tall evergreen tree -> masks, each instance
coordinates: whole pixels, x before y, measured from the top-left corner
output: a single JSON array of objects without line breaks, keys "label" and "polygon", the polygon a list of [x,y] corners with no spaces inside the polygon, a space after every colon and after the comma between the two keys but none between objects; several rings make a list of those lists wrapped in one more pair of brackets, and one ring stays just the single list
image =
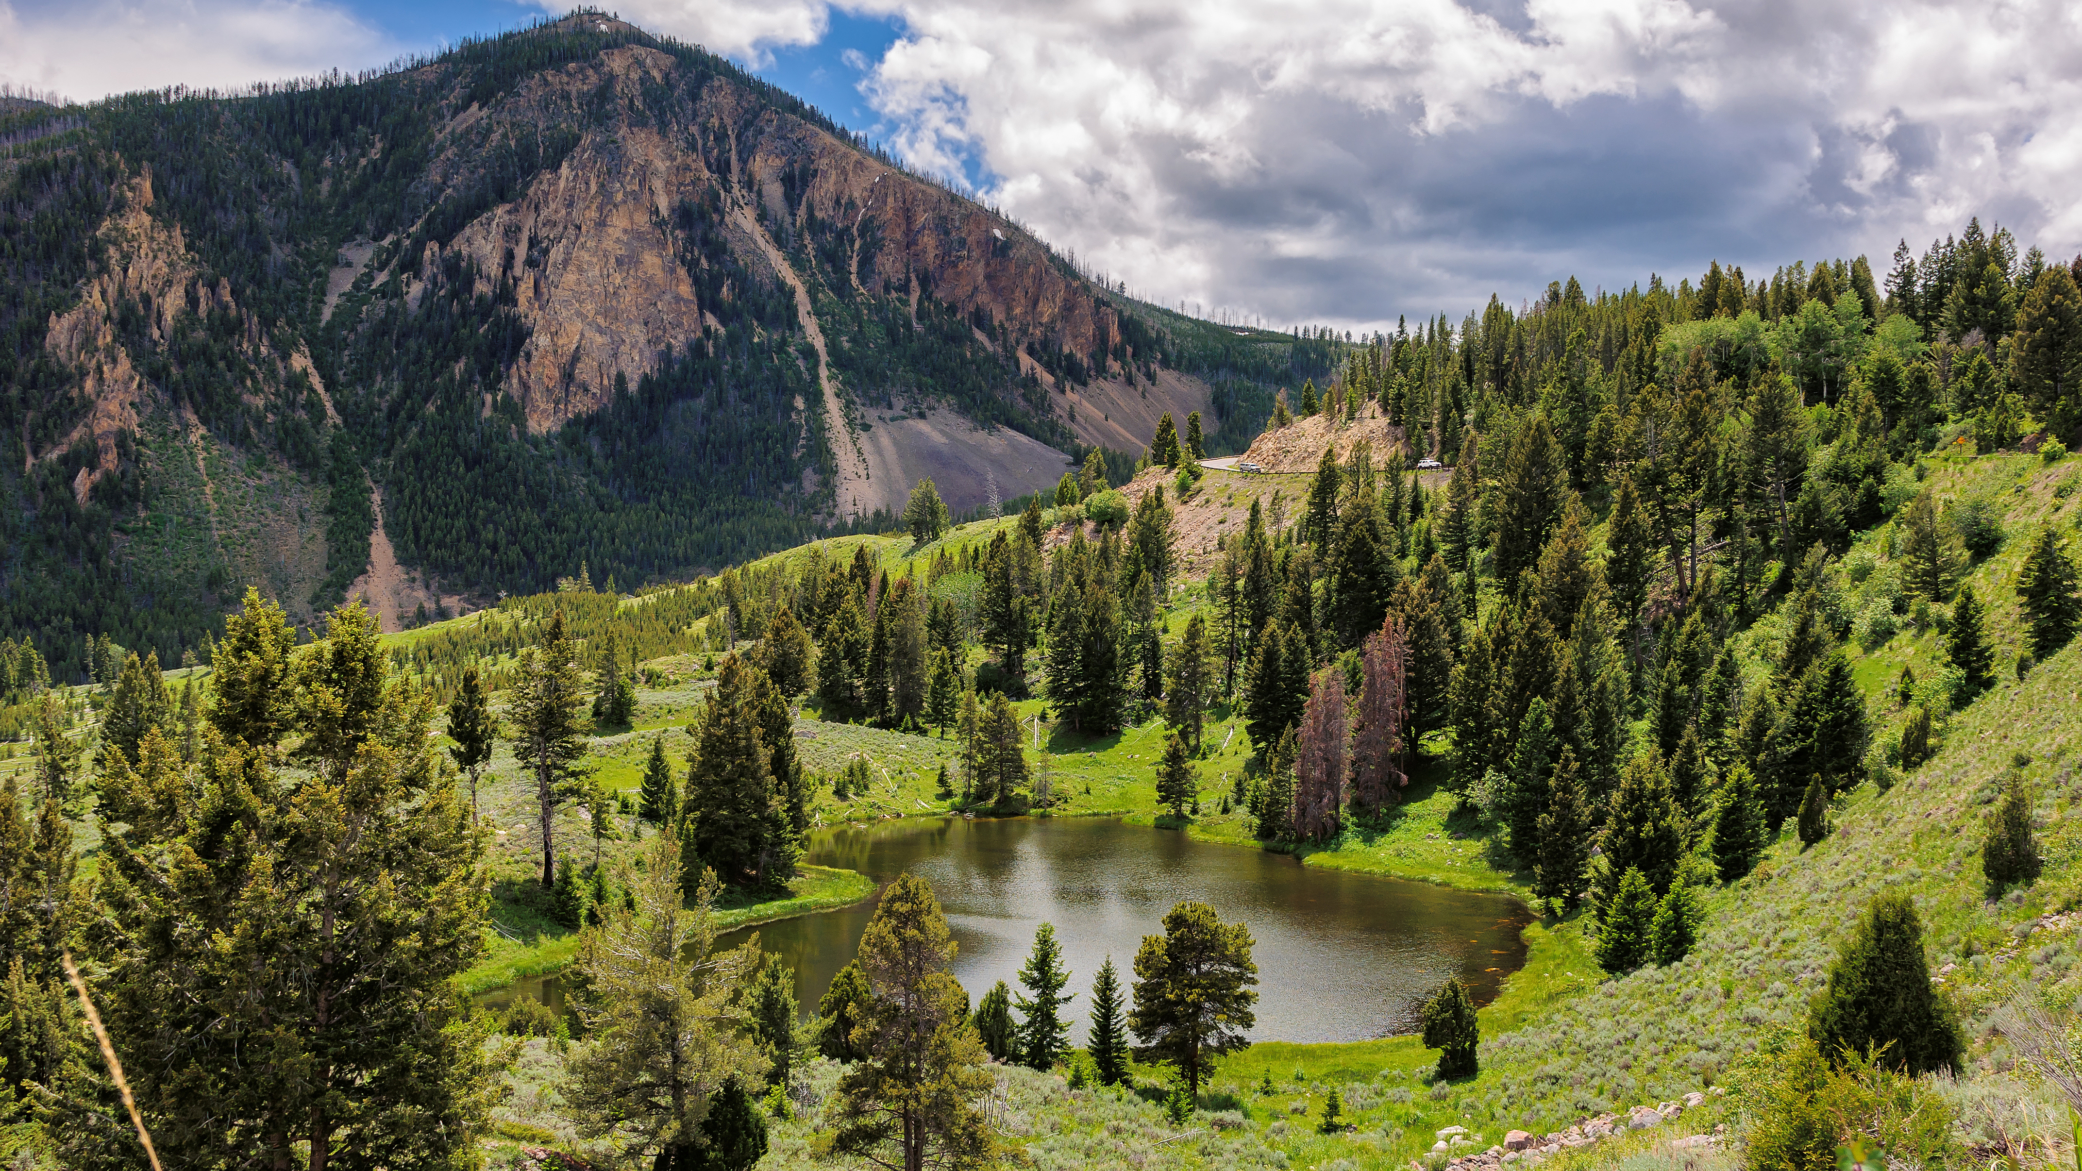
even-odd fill
[{"label": "tall evergreen tree", "polygon": [[242,741],[250,746],[273,748],[287,725],[288,697],[286,693],[290,658],[297,638],[278,605],[263,599],[256,588],[248,587],[239,613],[227,616],[225,637],[216,644],[211,681],[213,698],[205,717],[227,742]]},{"label": "tall evergreen tree", "polygon": [[1959,1067],[1964,1046],[1956,1014],[1932,982],[1924,950],[1919,916],[1908,892],[1891,889],[1874,895],[1828,972],[1826,988],[1812,1006],[1808,1030],[1826,1058],[1833,1061],[1846,1051],[1861,1055],[1880,1049],[1880,1061],[1914,1075]]},{"label": "tall evergreen tree", "polygon": [[164,681],[156,650],[141,658],[133,651],[126,659],[110,693],[103,717],[102,735],[105,770],[108,752],[121,753],[125,761],[134,766],[137,762],[138,746],[146,732],[156,729],[169,736],[173,734],[173,699]]},{"label": "tall evergreen tree", "polygon": [[1148,461],[1153,466],[1160,465],[1171,470],[1178,469],[1184,458],[1172,415],[1165,411],[1158,423],[1148,453]]},{"label": "tall evergreen tree", "polygon": [[1501,583],[1515,583],[1521,570],[1533,568],[1551,531],[1559,521],[1573,493],[1569,491],[1565,460],[1548,421],[1543,414],[1524,425],[1514,437],[1497,490],[1496,537],[1492,555],[1494,572]]},{"label": "tall evergreen tree", "polygon": [[1630,476],[1622,478],[1615,496],[1606,539],[1608,550],[1605,572],[1620,619],[1629,631],[1637,620],[1645,603],[1653,569],[1654,538],[1647,514]]},{"label": "tall evergreen tree", "polygon": [[55,695],[46,692],[35,699],[31,727],[34,756],[32,774],[36,780],[37,795],[45,802],[57,802],[60,809],[71,809],[81,796],[75,788],[82,749],[81,744],[66,734],[64,709]]},{"label": "tall evergreen tree", "polygon": [[1596,947],[1596,960],[1607,973],[1624,974],[1638,968],[1652,959],[1651,931],[1660,902],[1649,880],[1639,869],[1630,866],[1617,876],[1615,885],[1598,903],[1599,930]]},{"label": "tall evergreen tree", "polygon": [[1168,810],[1173,819],[1184,820],[1188,806],[1197,802],[1198,782],[1188,749],[1177,732],[1173,730],[1167,738],[1163,756],[1157,770],[1156,785],[1158,804]]},{"label": "tall evergreen tree", "polygon": [[956,948],[944,915],[927,882],[908,872],[891,883],[862,937],[858,960],[873,993],[862,1022],[855,1030],[865,1055],[840,1077],[831,1149],[839,1155],[862,1157],[896,1171],[922,1171],[929,1166],[978,1166],[994,1158],[997,1143],[977,1101],[991,1086],[981,1041],[966,1016],[967,997],[949,969]]},{"label": "tall evergreen tree", "polygon": [[1033,947],[1026,964],[1019,971],[1019,981],[1026,994],[1015,996],[1015,1005],[1022,1016],[1017,1041],[1019,1060],[1030,1068],[1044,1070],[1051,1069],[1067,1047],[1069,1023],[1061,1017],[1061,1009],[1075,997],[1064,991],[1071,975],[1062,963],[1062,952],[1051,923],[1043,922],[1037,930]]},{"label": "tall evergreen tree", "polygon": [[955,725],[959,717],[959,708],[962,691],[960,675],[952,655],[947,649],[933,651],[926,695],[926,722],[944,737],[947,728]]},{"label": "tall evergreen tree", "polygon": [[1855,786],[1864,776],[1864,755],[1871,736],[1863,699],[1842,650],[1834,650],[1812,665],[1800,680],[1776,726],[1772,788],[1765,798],[1773,829],[1794,811],[1809,779],[1819,775],[1828,793],[1834,794]]},{"label": "tall evergreen tree", "polygon": [[447,735],[453,743],[448,750],[449,756],[469,781],[473,824],[478,818],[478,787],[482,769],[490,758],[499,729],[478,665],[473,663],[465,667],[455,695],[448,708]]},{"label": "tall evergreen tree", "polygon": [[764,678],[734,652],[721,663],[715,688],[695,730],[684,807],[699,858],[732,885],[762,885],[791,878],[800,849],[787,810],[786,795],[773,774],[773,756],[761,732],[758,689]]},{"label": "tall evergreen tree", "polygon": [[541,881],[545,890],[555,884],[554,814],[561,803],[581,791],[588,772],[585,767],[591,722],[582,712],[582,678],[578,665],[577,646],[568,634],[563,609],[555,610],[540,632],[537,645],[521,651],[518,679],[511,691],[506,723],[511,730],[515,759],[533,775],[543,859]]},{"label": "tall evergreen tree", "polygon": [[1337,461],[1334,447],[1326,447],[1319,461],[1309,491],[1307,507],[1299,535],[1303,540],[1328,546],[1336,536],[1339,520],[1338,507],[1342,492],[1342,475]]},{"label": "tall evergreen tree", "polygon": [[988,799],[997,809],[1010,812],[1021,809],[1028,798],[1029,771],[1025,756],[1024,740],[1018,716],[1002,693],[994,693],[979,723],[979,766],[983,779],[977,786],[978,799]]},{"label": "tall evergreen tree", "polygon": [[1949,598],[1962,561],[1955,540],[1943,525],[1932,492],[1926,491],[1917,495],[1904,510],[1898,522],[1902,535],[1903,584],[1912,592],[1938,604]]},{"label": "tall evergreen tree", "polygon": [[662,734],[654,737],[641,782],[639,813],[644,819],[661,826],[670,825],[678,816],[680,803],[678,786],[665,753]]},{"label": "tall evergreen tree", "polygon": [[1539,821],[1552,802],[1547,775],[1555,757],[1556,747],[1545,699],[1535,698],[1520,725],[1514,751],[1508,762],[1506,774],[1508,787],[1504,807],[1507,848],[1525,865],[1535,864],[1539,855]]},{"label": "tall evergreen tree", "polygon": [[1748,874],[1753,868],[1765,845],[1765,812],[1752,773],[1747,764],[1737,763],[1728,772],[1722,783],[1715,807],[1711,848],[1717,871],[1722,881],[1733,882]]},{"label": "tall evergreen tree", "polygon": [[1294,836],[1294,816],[1295,790],[1294,765],[1297,752],[1295,730],[1291,725],[1284,731],[1266,754],[1264,788],[1259,792],[1255,832],[1258,838],[1270,840],[1285,840]]},{"label": "tall evergreen tree", "polygon": [[2017,329],[2010,346],[2012,380],[2044,419],[2071,436],[2082,417],[2077,391],[2082,388],[2082,290],[2078,290],[2074,276],[2065,266],[2054,264],[2041,273],[2024,296],[2017,317]]},{"label": "tall evergreen tree", "polygon": [[2078,624],[2082,622],[2082,596],[2078,596],[2076,569],[2051,525],[2042,529],[2019,574],[2016,592],[2027,623],[2028,648],[2033,658],[2042,660],[2057,652],[2072,639]]},{"label": "tall evergreen tree", "polygon": [[1674,879],[1684,852],[1683,819],[1672,794],[1667,769],[1652,753],[1631,758],[1623,771],[1600,843],[1611,880],[1617,880],[1629,869],[1640,870],[1658,900]]},{"label": "tall evergreen tree", "polygon": [[1203,615],[1196,612],[1189,617],[1181,639],[1173,648],[1169,663],[1169,675],[1165,693],[1166,720],[1184,739],[1191,753],[1197,755],[1201,750],[1207,708],[1213,699],[1215,681],[1212,674],[1212,652]]},{"label": "tall evergreen tree", "polygon": [[[157,1147],[170,1166],[284,1165],[301,1150],[323,1155],[347,1145],[371,1166],[439,1166],[473,1158],[497,1077],[483,1025],[456,999],[453,980],[480,955],[484,917],[484,845],[451,781],[444,779],[431,733],[433,697],[392,673],[373,619],[358,604],[332,613],[320,640],[285,662],[265,611],[218,646],[217,669],[238,685],[218,695],[222,719],[250,735],[295,735],[297,776],[274,771],[275,740],[208,738],[201,762],[188,766],[156,727],[140,740],[136,767],[114,754],[100,794],[109,850],[97,877],[103,906],[92,958],[101,975],[94,993]],[[95,1090],[56,1104],[50,1126],[59,1166],[139,1166],[137,1149]],[[271,677],[281,693],[262,699],[251,684]]]},{"label": "tall evergreen tree", "polygon": [[699,889],[691,907],[684,904],[676,879],[680,861],[674,839],[662,834],[652,840],[645,866],[631,875],[634,908],[610,904],[601,923],[583,932],[576,966],[592,991],[578,1011],[588,1028],[588,1044],[573,1054],[562,1094],[586,1133],[597,1136],[627,1128],[669,1168],[700,1167],[699,1132],[708,1117],[711,1098],[732,1078],[757,1085],[773,1067],[754,1039],[759,1025],[744,994],[759,968],[757,947],[717,950],[713,903],[721,887],[712,877]]},{"label": "tall evergreen tree", "polygon": [[1798,812],[1797,825],[1798,837],[1804,846],[1812,847],[1828,836],[1832,829],[1829,816],[1828,791],[1820,776],[1816,775],[1811,780],[1803,795]]},{"label": "tall evergreen tree", "polygon": [[790,607],[783,602],[770,619],[762,647],[762,664],[765,671],[785,696],[797,696],[809,691],[812,677],[815,649],[808,635]]},{"label": "tall evergreen tree", "polygon": [[1129,1048],[1123,1011],[1123,996],[1116,968],[1109,954],[1096,975],[1091,993],[1092,1003],[1087,1032],[1088,1048],[1096,1066],[1101,1085],[1127,1085],[1129,1077]]},{"label": "tall evergreen tree", "polygon": [[1252,960],[1253,939],[1246,925],[1222,923],[1212,907],[1199,901],[1177,904],[1163,919],[1164,934],[1143,937],[1133,966],[1136,976],[1129,1025],[1141,1043],[1134,1051],[1138,1061],[1171,1063],[1185,1081],[1188,1096],[1196,1098],[1200,1084],[1210,1075],[1214,1058],[1249,1047],[1248,1034],[1255,1024],[1257,967]]},{"label": "tall evergreen tree", "polygon": [[1195,462],[1205,459],[1204,441],[1200,411],[1189,412],[1184,444],[1186,456]]},{"label": "tall evergreen tree", "polygon": [[950,519],[949,510],[939,495],[931,477],[922,479],[912,490],[901,518],[912,536],[915,544],[925,544],[934,540],[947,528]]},{"label": "tall evergreen tree", "polygon": [[1580,900],[1587,889],[1592,829],[1591,818],[1573,749],[1564,746],[1555,768],[1546,810],[1540,816],[1537,829],[1539,847],[1534,891],[1539,897],[1570,906]]},{"label": "tall evergreen tree", "polygon": [[818,1051],[825,1057],[842,1062],[855,1062],[867,1055],[857,1030],[864,1021],[872,1000],[872,992],[857,958],[835,973],[818,1003],[817,1018],[821,1026],[818,1035]]},{"label": "tall evergreen tree", "polygon": [[1245,687],[1245,726],[1254,746],[1262,753],[1290,726],[1298,720],[1301,704],[1290,688],[1287,672],[1286,632],[1280,624],[1272,623],[1258,639]]},{"label": "tall evergreen tree", "polygon": [[974,1025],[987,1052],[993,1060],[1008,1061],[1019,1057],[1017,1024],[1011,1014],[1012,996],[1005,982],[1000,980],[987,992],[979,1003],[974,1016]]}]

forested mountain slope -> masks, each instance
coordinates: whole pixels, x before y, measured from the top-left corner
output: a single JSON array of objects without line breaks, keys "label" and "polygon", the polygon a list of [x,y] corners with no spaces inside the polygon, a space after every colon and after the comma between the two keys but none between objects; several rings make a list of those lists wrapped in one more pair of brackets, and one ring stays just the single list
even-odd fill
[{"label": "forested mountain slope", "polygon": [[0,432],[7,436],[0,626],[38,638],[48,658],[77,676],[82,636],[102,631],[175,660],[248,583],[307,618],[365,572],[380,490],[384,535],[420,597],[536,590],[586,564],[628,582],[696,571],[901,505],[915,478],[937,474],[957,511],[1051,485],[1085,445],[1127,446],[1161,411],[1262,418],[1274,388],[1330,371],[1338,347],[1326,338],[1234,332],[1140,305],[1089,279],[1015,223],[870,151],[814,110],[713,55],[586,12],[358,78],[329,77],[226,94],[143,93],[76,108],[15,101],[0,111]]}]

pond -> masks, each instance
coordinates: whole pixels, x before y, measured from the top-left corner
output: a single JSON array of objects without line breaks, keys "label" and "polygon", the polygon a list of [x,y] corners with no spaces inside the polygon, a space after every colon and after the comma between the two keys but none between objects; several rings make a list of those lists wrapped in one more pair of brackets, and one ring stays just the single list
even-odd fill
[{"label": "pond", "polygon": [[[1072,1037],[1081,1044],[1090,980],[1109,953],[1127,985],[1141,937],[1161,932],[1161,918],[1179,900],[1209,902],[1225,921],[1243,921],[1253,934],[1261,993],[1253,1039],[1304,1042],[1353,1041],[1415,1031],[1421,999],[1449,975],[1458,974],[1482,1004],[1525,959],[1520,932],[1532,915],[1517,899],[1300,865],[1289,855],[1190,840],[1185,834],[1094,818],[969,819],[912,819],[819,831],[810,839],[806,861],[853,869],[885,881],[910,869],[929,880],[947,913],[959,946],[954,971],[975,1002],[1000,978],[1014,988],[1040,922],[1054,923],[1077,997],[1064,1011],[1077,1021]],[[722,946],[736,946],[756,932],[763,949],[780,954],[796,970],[798,1002],[810,1013],[834,974],[852,959],[873,909],[874,902],[741,930],[722,937]],[[553,975],[483,996],[481,1002],[498,1007],[521,995],[539,998],[562,1010],[562,986]]]}]

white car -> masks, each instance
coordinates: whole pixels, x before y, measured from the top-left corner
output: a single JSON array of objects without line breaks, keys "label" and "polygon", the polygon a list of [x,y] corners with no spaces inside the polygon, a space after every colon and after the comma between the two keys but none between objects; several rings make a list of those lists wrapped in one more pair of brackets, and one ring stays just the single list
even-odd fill
[{"label": "white car", "polygon": [[1237,471],[1249,474],[1254,474],[1262,472],[1262,467],[1256,463],[1248,461],[1239,461],[1235,466]]},{"label": "white car", "polygon": [[1443,466],[1440,461],[1428,457],[1419,460],[1415,467],[1420,470],[1432,470],[1441,468]]}]

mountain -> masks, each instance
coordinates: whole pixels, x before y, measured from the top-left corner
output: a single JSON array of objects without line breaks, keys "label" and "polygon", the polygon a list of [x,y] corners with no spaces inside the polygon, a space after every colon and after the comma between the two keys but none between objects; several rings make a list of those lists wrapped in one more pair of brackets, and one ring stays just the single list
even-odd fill
[{"label": "mountain", "polygon": [[230,93],[144,92],[78,108],[19,102],[0,110],[0,406],[6,439],[0,627],[35,639],[61,675],[80,671],[86,637],[100,632],[170,660],[193,649],[244,585],[257,585],[303,621],[348,592],[366,592],[392,622],[589,572],[632,583],[684,574],[893,514],[928,475],[958,512],[1051,486],[1086,449],[1138,450],[1162,413],[1202,412],[1214,451],[1240,450],[1271,408],[1273,389],[1331,372],[1344,348],[1330,336],[1231,330],[1144,305],[1092,280],[1014,221],[897,164],[798,100],[711,54],[584,9],[566,18],[353,78],[336,75]]}]

